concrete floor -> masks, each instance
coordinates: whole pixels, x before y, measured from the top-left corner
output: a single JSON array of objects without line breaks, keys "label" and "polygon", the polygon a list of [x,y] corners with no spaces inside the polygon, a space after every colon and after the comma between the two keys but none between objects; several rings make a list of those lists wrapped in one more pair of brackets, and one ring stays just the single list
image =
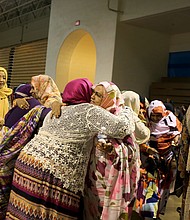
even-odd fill
[{"label": "concrete floor", "polygon": [[167,220],[171,219],[174,220],[178,220],[180,219],[179,214],[176,210],[177,207],[181,207],[181,197],[179,198],[174,195],[171,195],[169,198],[168,203],[166,208],[166,212],[165,215],[160,215],[161,220]]},{"label": "concrete floor", "polygon": [[[175,220],[180,220],[179,214],[176,210],[176,208],[181,206],[181,196],[179,199],[178,197],[174,195],[170,195],[166,209],[166,211],[165,215],[160,215],[160,219],[163,220],[170,220],[168,219]],[[132,219],[130,220],[142,220],[142,218],[141,218],[134,212],[132,216]]]}]

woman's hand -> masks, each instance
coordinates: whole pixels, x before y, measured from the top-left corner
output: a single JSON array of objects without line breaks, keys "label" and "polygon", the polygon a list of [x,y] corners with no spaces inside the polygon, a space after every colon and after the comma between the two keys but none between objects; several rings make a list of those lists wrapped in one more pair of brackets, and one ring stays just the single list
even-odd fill
[{"label": "woman's hand", "polygon": [[66,104],[65,103],[61,103],[57,101],[54,101],[51,106],[52,110],[51,113],[51,117],[52,119],[54,115],[56,118],[59,118],[61,114],[61,108],[62,106],[66,106]]},{"label": "woman's hand", "polygon": [[17,106],[22,109],[29,109],[30,106],[28,102],[27,103],[27,98],[18,98],[14,100],[13,105],[13,106]]}]

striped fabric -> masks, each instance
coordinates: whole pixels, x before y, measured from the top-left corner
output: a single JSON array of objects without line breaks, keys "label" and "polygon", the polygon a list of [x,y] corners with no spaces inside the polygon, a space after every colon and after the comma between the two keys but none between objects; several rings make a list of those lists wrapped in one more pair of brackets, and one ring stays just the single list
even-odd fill
[{"label": "striped fabric", "polygon": [[0,145],[0,200],[0,219],[4,219],[6,212],[7,207],[10,193],[11,189],[11,185],[12,181],[13,173],[15,162],[21,150],[22,150],[26,143],[30,141],[33,135],[39,121],[41,113],[44,108],[45,107],[39,106],[37,106],[31,110],[18,121],[14,126],[10,128],[6,134],[4,136],[2,141]]},{"label": "striped fabric", "polygon": [[45,220],[49,219],[54,220],[76,220],[78,216],[80,197],[79,195],[76,195],[62,188],[62,182],[47,171],[41,171],[42,163],[36,159],[32,156],[25,153],[26,152],[21,152],[16,162],[15,167],[11,193],[6,219],[33,220]]}]

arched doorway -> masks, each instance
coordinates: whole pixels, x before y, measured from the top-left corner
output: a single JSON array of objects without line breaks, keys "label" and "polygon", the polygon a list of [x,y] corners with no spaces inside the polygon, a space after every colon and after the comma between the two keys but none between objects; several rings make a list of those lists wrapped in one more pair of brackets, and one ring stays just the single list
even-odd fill
[{"label": "arched doorway", "polygon": [[96,69],[96,50],[94,41],[90,34],[84,30],[81,29],[79,30],[74,31],[67,36],[62,45],[60,49],[57,62],[56,75],[56,83],[61,92],[64,88],[67,83],[71,80],[76,78],[80,78],[84,77],[88,78],[91,82],[94,82]]}]

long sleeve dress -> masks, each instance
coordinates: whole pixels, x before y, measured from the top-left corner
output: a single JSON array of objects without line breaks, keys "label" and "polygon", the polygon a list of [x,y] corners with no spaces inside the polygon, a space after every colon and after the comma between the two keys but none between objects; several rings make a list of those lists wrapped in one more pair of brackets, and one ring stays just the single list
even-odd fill
[{"label": "long sleeve dress", "polygon": [[79,212],[79,205],[81,196],[83,193],[85,178],[91,150],[93,145],[93,137],[100,131],[102,127],[105,127],[105,134],[115,138],[123,138],[134,131],[134,124],[131,112],[124,111],[118,116],[113,115],[100,107],[89,104],[78,104],[80,105],[67,106],[63,107],[61,115],[59,119],[50,120],[50,114],[47,115],[43,125],[40,129],[38,134],[23,148],[16,162],[15,166],[11,193],[7,212],[6,219],[34,220],[35,219],[65,219],[63,220],[77,219]]}]

